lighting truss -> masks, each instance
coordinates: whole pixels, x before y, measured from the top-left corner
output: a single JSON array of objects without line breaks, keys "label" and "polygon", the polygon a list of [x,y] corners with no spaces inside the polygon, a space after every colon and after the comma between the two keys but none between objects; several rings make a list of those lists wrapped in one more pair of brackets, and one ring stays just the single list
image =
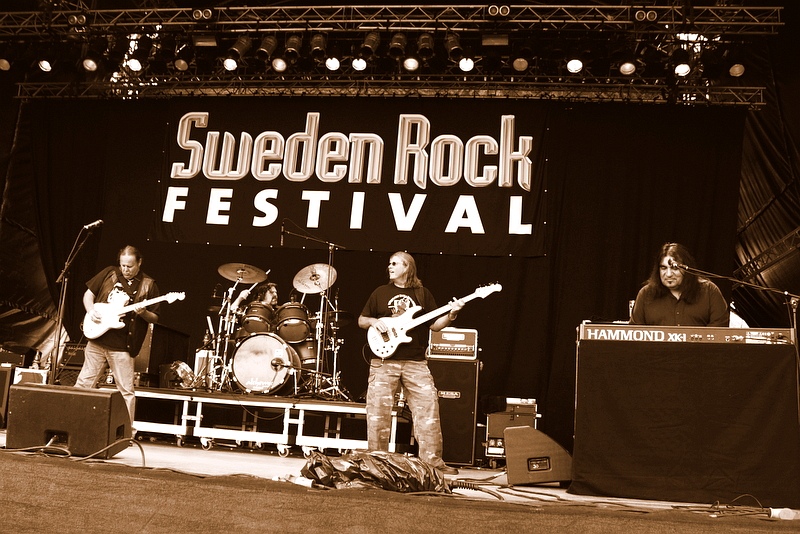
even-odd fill
[{"label": "lighting truss", "polygon": [[[212,35],[219,40],[235,40],[237,36],[276,34],[281,40],[290,33],[326,33],[329,42],[359,43],[367,32],[419,34],[426,31],[440,38],[448,33],[458,33],[464,42],[479,43],[486,34],[506,34],[511,40],[533,35],[542,42],[565,38],[601,42],[616,39],[662,47],[674,46],[682,34],[702,35],[704,46],[727,43],[744,44],[778,33],[782,8],[738,5],[694,6],[679,1],[667,6],[617,5],[508,5],[500,17],[496,6],[366,6],[268,7],[226,6],[210,8],[210,18],[198,18],[192,8],[92,9],[87,2],[62,0],[46,11],[0,13],[0,41],[26,48],[45,43],[62,45],[62,49],[84,45],[92,38],[137,34],[192,37]],[[201,69],[195,63],[185,72],[118,73],[112,77],[76,75],[41,80],[32,75],[17,82],[17,98],[146,98],[194,95],[219,96],[301,95],[384,96],[539,99],[602,102],[674,103],[688,105],[741,105],[756,109],[764,105],[763,86],[713,81],[696,76],[677,81],[667,76],[636,73],[632,78],[615,75],[609,71],[572,75],[540,68],[518,73],[506,66],[503,71],[488,69],[488,63],[476,57],[476,71],[467,75],[456,73],[453,65],[436,72],[403,73],[400,69],[357,73],[347,69],[335,74],[316,68],[302,72],[265,72],[247,64],[235,72],[223,72],[221,68]],[[75,16],[85,16],[85,24],[75,27]]]}]

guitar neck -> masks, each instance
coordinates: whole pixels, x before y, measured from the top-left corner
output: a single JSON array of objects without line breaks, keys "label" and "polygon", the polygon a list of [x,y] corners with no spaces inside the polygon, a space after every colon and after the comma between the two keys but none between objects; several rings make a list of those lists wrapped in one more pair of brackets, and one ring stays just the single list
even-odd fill
[{"label": "guitar neck", "polygon": [[[409,330],[432,319],[437,318],[450,309],[449,303],[447,304],[413,319],[407,324],[406,329]],[[461,299],[466,302],[472,300],[478,296],[477,292],[475,292]]]},{"label": "guitar neck", "polygon": [[144,306],[146,307],[151,305],[168,299],[168,295],[162,296],[125,306],[116,311],[119,316],[124,315],[133,310],[139,306]]}]

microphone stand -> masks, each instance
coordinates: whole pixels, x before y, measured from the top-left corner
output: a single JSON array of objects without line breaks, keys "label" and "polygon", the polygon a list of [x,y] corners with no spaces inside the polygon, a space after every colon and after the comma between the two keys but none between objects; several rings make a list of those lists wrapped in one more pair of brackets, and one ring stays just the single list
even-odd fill
[{"label": "microphone stand", "polygon": [[54,343],[44,368],[49,369],[48,380],[48,384],[53,385],[57,382],[58,359],[61,349],[61,334],[63,326],[64,311],[66,303],[67,291],[69,276],[69,270],[72,264],[93,232],[92,226],[83,226],[75,241],[62,270],[55,283],[61,285],[56,318],[56,327],[54,337]]},{"label": "microphone stand", "polygon": [[703,276],[709,278],[723,279],[730,281],[733,285],[733,290],[738,286],[744,286],[761,291],[780,295],[787,299],[787,304],[790,308],[790,313],[789,318],[791,327],[796,333],[797,323],[797,310],[800,300],[800,296],[775,288],[759,285],[744,281],[731,277],[708,272],[675,262],[675,265],[682,270],[690,274]]}]

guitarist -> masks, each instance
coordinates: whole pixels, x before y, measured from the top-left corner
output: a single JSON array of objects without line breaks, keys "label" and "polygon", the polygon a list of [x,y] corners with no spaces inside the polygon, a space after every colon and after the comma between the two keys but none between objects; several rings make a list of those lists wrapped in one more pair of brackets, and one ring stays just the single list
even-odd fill
[{"label": "guitarist", "polygon": [[[157,323],[159,303],[147,307],[135,307],[133,311],[120,318],[125,325],[121,328],[111,328],[95,339],[89,340],[86,346],[84,362],[74,387],[94,388],[104,373],[107,363],[113,374],[114,380],[126,403],[132,424],[134,420],[135,401],[134,386],[134,357],[139,353],[145,337],[149,323]],[[101,323],[104,314],[127,305],[158,297],[159,291],[154,279],[141,271],[142,257],[139,249],[128,245],[118,252],[118,266],[106,267],[87,282],[87,289],[82,299],[86,312],[86,319]],[[108,305],[96,308],[95,302]]]},{"label": "guitarist", "polygon": [[[411,340],[398,346],[390,358],[384,359],[375,356],[371,357],[366,401],[368,444],[370,450],[388,451],[391,423],[391,411],[395,401],[395,395],[401,385],[412,414],[415,438],[418,444],[418,454],[420,459],[445,474],[456,475],[458,470],[445,464],[442,458],[443,444],[438,401],[438,393],[426,360],[429,330],[438,331],[451,324],[465,303],[455,299],[449,303],[449,313],[414,328],[407,333]],[[387,323],[381,318],[398,316],[413,306],[422,307],[426,312],[437,308],[433,295],[422,283],[418,276],[414,258],[410,254],[400,251],[391,256],[387,270],[389,282],[375,289],[370,296],[358,319],[359,328],[368,329],[372,326],[380,333],[387,332]],[[422,310],[414,315],[424,314]]]}]

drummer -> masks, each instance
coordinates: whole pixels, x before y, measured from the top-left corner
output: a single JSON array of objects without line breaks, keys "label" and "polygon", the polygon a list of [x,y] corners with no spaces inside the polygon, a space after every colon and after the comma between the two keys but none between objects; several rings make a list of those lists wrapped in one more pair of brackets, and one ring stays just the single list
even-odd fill
[{"label": "drummer", "polygon": [[[256,296],[253,302],[259,302],[269,307],[272,312],[278,305],[278,294],[277,285],[274,283],[267,283],[265,284],[261,284],[255,287]],[[251,296],[251,289],[244,289],[234,301],[231,305],[231,310],[235,313],[239,310],[243,303]]]}]

